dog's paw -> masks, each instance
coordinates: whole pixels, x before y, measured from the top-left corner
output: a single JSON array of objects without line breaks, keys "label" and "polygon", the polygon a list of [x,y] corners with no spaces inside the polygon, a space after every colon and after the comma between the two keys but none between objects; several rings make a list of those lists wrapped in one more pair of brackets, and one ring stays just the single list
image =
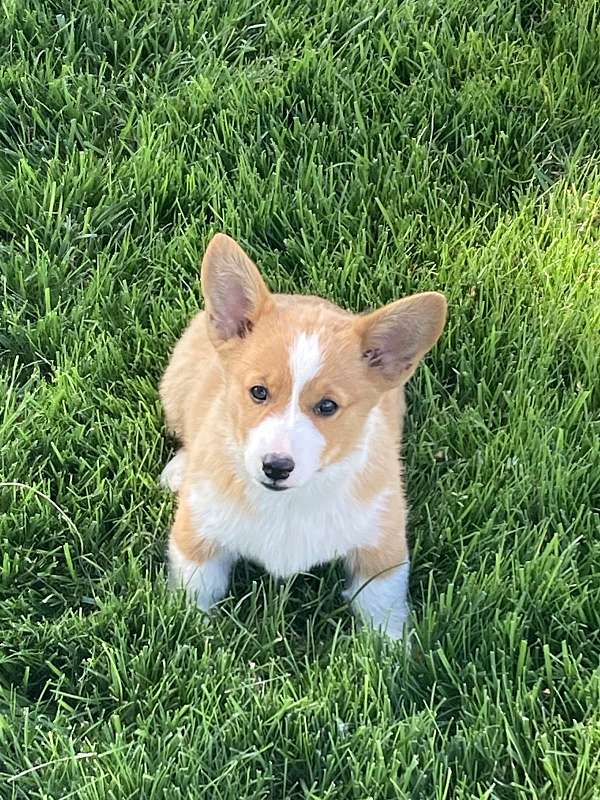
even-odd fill
[{"label": "dog's paw", "polygon": [[405,640],[410,630],[409,611],[407,596],[409,569],[408,561],[383,575],[365,581],[358,576],[354,577],[343,594],[346,600],[350,601],[354,612],[359,622],[364,624],[394,640]]},{"label": "dog's paw", "polygon": [[184,478],[187,461],[187,454],[182,448],[176,454],[167,464],[161,473],[159,481],[161,487],[165,489],[169,489],[173,492],[177,492],[181,488]]}]

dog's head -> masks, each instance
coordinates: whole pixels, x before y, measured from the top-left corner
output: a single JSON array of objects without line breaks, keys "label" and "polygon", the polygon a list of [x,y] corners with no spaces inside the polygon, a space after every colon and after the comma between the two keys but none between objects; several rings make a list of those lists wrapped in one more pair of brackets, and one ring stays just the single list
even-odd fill
[{"label": "dog's head", "polygon": [[243,455],[243,462],[249,478],[271,490],[291,489],[308,483],[315,475],[348,457],[364,441],[367,422],[384,393],[408,380],[422,357],[440,337],[446,318],[446,301],[442,294],[428,292],[401,299],[370,314],[355,316],[319,298],[270,294],[254,263],[233,240],[221,233],[211,240],[202,263],[202,281],[210,338],[219,355],[226,379],[227,405],[236,442]]}]

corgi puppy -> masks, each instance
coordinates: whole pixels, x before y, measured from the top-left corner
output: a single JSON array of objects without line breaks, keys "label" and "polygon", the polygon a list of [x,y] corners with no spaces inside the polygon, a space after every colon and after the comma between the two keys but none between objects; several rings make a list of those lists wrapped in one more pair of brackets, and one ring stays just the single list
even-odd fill
[{"label": "corgi puppy", "polygon": [[317,297],[271,294],[253,262],[230,237],[218,233],[210,242],[202,262],[201,279],[205,304],[176,345],[159,389],[167,424],[182,446],[163,472],[162,482],[178,494],[178,505],[169,540],[168,556],[172,586],[182,586],[202,610],[208,611],[227,593],[232,566],[239,557],[256,561],[274,576],[285,577],[338,558],[344,559],[349,577],[346,593],[358,618],[394,638],[402,638],[408,614],[409,553],[406,536],[406,507],[399,457],[404,409],[403,386],[443,331],[447,303],[442,294],[428,292],[411,296],[359,317]]}]

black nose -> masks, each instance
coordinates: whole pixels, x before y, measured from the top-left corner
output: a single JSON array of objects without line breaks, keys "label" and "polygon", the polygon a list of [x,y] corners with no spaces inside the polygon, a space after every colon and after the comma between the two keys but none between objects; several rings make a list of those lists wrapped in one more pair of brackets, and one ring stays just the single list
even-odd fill
[{"label": "black nose", "polygon": [[263,460],[263,471],[267,478],[276,481],[288,479],[289,474],[293,471],[295,464],[291,457],[285,455],[274,453],[266,455]]}]

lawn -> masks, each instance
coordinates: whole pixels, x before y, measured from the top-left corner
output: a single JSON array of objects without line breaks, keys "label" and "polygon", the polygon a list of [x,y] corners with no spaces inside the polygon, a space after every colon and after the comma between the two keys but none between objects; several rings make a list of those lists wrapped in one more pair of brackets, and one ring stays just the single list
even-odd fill
[{"label": "lawn", "polygon": [[[163,798],[353,800],[600,799],[600,12],[594,0],[423,0],[305,1],[6,0],[0,25],[0,800]],[[175,444],[166,438],[156,388],[171,347],[199,305],[198,262],[213,231],[233,234],[260,264],[273,290],[319,293],[357,311],[427,288],[445,291],[451,308],[446,333],[411,381],[404,453],[408,483],[415,643],[411,653],[366,633],[355,634],[336,564],[278,585],[248,563],[237,567],[231,595],[210,624],[166,588],[164,551],[174,500],[156,481]]]}]

